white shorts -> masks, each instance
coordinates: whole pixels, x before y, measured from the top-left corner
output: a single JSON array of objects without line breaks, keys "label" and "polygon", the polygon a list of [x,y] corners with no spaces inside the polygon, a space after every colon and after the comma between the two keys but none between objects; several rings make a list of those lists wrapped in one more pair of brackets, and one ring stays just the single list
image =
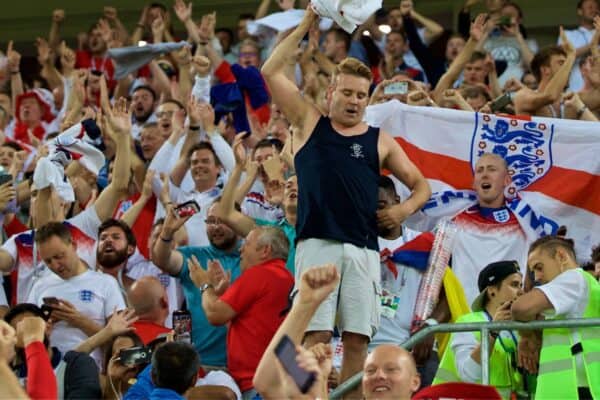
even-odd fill
[{"label": "white shorts", "polygon": [[345,331],[362,335],[372,338],[379,326],[380,314],[380,257],[376,251],[366,248],[360,248],[352,244],[329,240],[317,239],[303,239],[297,245],[295,260],[296,285],[299,284],[302,273],[311,268],[321,266],[325,264],[335,264],[340,275],[340,283],[336,289],[318,308],[306,331],[332,331],[336,322],[336,313],[338,318],[337,325],[341,334]]}]

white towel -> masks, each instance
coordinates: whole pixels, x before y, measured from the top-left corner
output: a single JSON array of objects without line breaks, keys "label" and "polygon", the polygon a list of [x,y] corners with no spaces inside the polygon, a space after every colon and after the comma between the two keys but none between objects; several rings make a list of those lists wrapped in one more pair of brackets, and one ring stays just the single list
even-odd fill
[{"label": "white towel", "polygon": [[[291,9],[286,11],[273,13],[267,16],[254,21],[249,21],[247,28],[249,34],[255,36],[262,36],[277,32],[283,32],[298,26],[304,16],[305,10],[297,9]],[[325,31],[331,28],[334,21],[328,18],[322,18],[319,25],[321,31]]]},{"label": "white towel", "polygon": [[33,183],[38,191],[39,190],[52,186],[58,193],[61,199],[62,199],[66,202],[73,202],[75,198],[72,186],[70,184],[64,175],[64,168],[56,162],[52,161],[52,156],[47,156],[38,160],[34,173],[33,179]]},{"label": "white towel", "polygon": [[49,149],[51,154],[55,153],[60,150],[67,152],[67,157],[69,161],[74,160],[78,161],[87,169],[95,175],[98,175],[100,169],[104,166],[105,158],[102,152],[94,146],[94,139],[89,137],[82,124],[78,123],[63,132],[49,143]]},{"label": "white towel", "polygon": [[331,18],[343,29],[348,33],[352,33],[358,26],[362,24],[373,14],[382,7],[382,0],[311,0],[311,5],[313,9],[319,16]]},{"label": "white towel", "polygon": [[33,182],[38,190],[51,186],[56,190],[61,198],[67,202],[72,202],[75,200],[73,189],[64,174],[64,169],[71,161],[76,160],[84,167],[96,175],[97,175],[104,164],[105,159],[103,153],[92,144],[93,140],[88,136],[82,124],[79,123],[69,128],[54,139],[48,144],[49,152],[48,156],[38,160],[34,173]]},{"label": "white towel", "polygon": [[149,44],[145,46],[132,46],[119,48],[115,48],[108,50],[108,56],[114,60],[115,64],[115,79],[121,79],[145,65],[161,55],[174,51],[189,45],[186,41],[181,41],[176,43],[172,42],[168,42],[155,44]]}]

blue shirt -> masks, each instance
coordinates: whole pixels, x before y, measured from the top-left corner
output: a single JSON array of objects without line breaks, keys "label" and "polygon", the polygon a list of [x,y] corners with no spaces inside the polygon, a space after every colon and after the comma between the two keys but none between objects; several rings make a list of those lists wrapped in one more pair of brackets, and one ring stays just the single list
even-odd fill
[{"label": "blue shirt", "polygon": [[128,391],[124,394],[123,400],[145,400],[149,398],[152,392],[156,388],[151,378],[151,371],[152,365],[148,365],[136,378],[136,383],[131,386]]},{"label": "blue shirt", "polygon": [[155,388],[150,395],[149,400],[171,399],[174,400],[185,400],[185,397],[182,396],[176,392],[170,389],[162,388]]},{"label": "blue shirt", "polygon": [[287,238],[289,242],[289,248],[288,255],[286,263],[286,267],[291,274],[295,277],[295,253],[296,247],[295,243],[296,237],[296,231],[295,226],[293,226],[284,218],[278,222],[274,222],[260,219],[256,219],[254,220],[257,226],[274,226],[279,228],[283,231]]},{"label": "blue shirt", "polygon": [[193,344],[200,355],[201,363],[205,365],[216,366],[226,366],[226,340],[227,330],[225,326],[213,326],[208,321],[202,306],[202,295],[189,276],[188,259],[193,255],[197,258],[203,268],[207,268],[208,260],[218,260],[226,271],[231,271],[232,283],[240,274],[240,255],[239,250],[240,246],[239,242],[235,250],[228,253],[211,246],[200,247],[194,246],[181,247],[177,249],[183,256],[183,263],[180,273],[176,276],[180,280],[186,300],[188,309],[191,313],[192,319],[192,338]]}]

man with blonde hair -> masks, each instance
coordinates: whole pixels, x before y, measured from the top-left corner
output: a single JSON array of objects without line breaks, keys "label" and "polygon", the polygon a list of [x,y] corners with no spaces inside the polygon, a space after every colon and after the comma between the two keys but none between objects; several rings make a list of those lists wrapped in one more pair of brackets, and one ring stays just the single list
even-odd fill
[{"label": "man with blonde hair", "polygon": [[[345,349],[341,375],[342,381],[361,370],[367,351],[367,346],[379,323],[379,257],[377,239],[377,226],[395,227],[421,207],[431,194],[428,183],[395,140],[388,134],[363,122],[364,112],[368,103],[372,74],[368,67],[355,58],[346,58],[337,65],[327,95],[329,112],[327,116],[322,115],[315,105],[304,99],[296,85],[287,78],[284,71],[286,63],[297,49],[299,43],[318,17],[309,6],[300,25],[276,47],[262,68],[262,72],[274,101],[282,110],[292,125],[299,127],[293,134],[293,142],[298,185],[301,189],[298,194],[296,277],[315,265],[335,264],[344,278],[337,288],[320,307],[307,329],[305,344],[309,347],[318,342],[330,342],[335,318],[339,312],[339,325]],[[404,202],[385,210],[377,211],[378,182],[381,167],[388,169],[413,192]]]}]

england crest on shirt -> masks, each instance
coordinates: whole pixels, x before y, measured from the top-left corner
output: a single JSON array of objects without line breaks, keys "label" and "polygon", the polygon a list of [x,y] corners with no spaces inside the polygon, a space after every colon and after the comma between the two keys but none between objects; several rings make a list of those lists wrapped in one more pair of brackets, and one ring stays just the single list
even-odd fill
[{"label": "england crest on shirt", "polygon": [[510,212],[506,209],[502,209],[500,210],[494,211],[492,214],[495,221],[500,223],[504,223],[510,220]]},{"label": "england crest on shirt", "polygon": [[471,147],[471,164],[473,169],[477,161],[484,153],[493,153],[505,158],[512,181],[507,192],[508,196],[515,195],[517,191],[524,189],[547,174],[552,166],[551,144],[555,125],[544,122],[503,118],[487,114],[477,114]]},{"label": "england crest on shirt", "polygon": [[93,293],[91,290],[80,290],[79,295],[79,296],[80,301],[86,302],[90,302],[92,301]]}]

